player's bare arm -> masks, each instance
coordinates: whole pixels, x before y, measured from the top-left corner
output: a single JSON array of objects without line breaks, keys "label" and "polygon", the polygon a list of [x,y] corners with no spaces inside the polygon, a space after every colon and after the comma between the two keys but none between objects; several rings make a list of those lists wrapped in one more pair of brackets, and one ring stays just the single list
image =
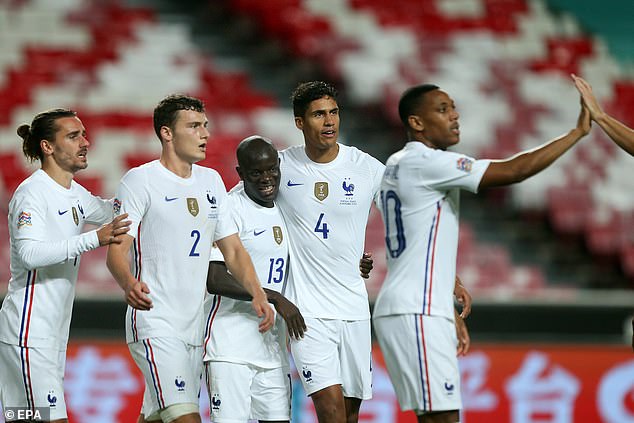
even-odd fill
[{"label": "player's bare arm", "polygon": [[109,270],[121,288],[124,290],[126,303],[132,307],[139,310],[150,310],[152,307],[152,302],[148,295],[150,292],[149,287],[143,282],[135,279],[130,270],[129,255],[129,251],[134,239],[131,235],[124,234],[119,236],[121,242],[109,244],[106,263]]},{"label": "player's bare arm", "polygon": [[265,293],[261,286],[249,255],[242,244],[236,233],[216,241],[216,242],[222,253],[227,267],[237,281],[241,283],[244,287],[252,296],[252,306],[258,316],[262,318],[259,326],[261,333],[271,328],[274,321],[274,317],[272,309],[268,305],[268,301]]},{"label": "player's bare arm", "polygon": [[[240,283],[228,272],[224,262],[214,261],[209,263],[209,268],[207,282],[207,288],[209,293],[228,297],[236,300],[251,301],[252,297]],[[289,335],[294,339],[298,339],[302,338],[304,333],[307,329],[302,315],[297,307],[279,292],[264,288],[268,300],[275,308],[280,315],[286,322]]]},{"label": "player's bare arm", "polygon": [[456,298],[457,302],[461,305],[462,309],[460,316],[462,319],[466,319],[469,315],[471,311],[472,301],[472,297],[462,283],[459,277],[457,275],[455,279],[454,295]]},{"label": "player's bare arm", "polygon": [[485,172],[479,185],[480,189],[485,188],[508,185],[520,182],[538,173],[547,167],[577,143],[582,138],[588,134],[590,130],[590,115],[588,109],[582,105],[579,115],[576,127],[566,134],[551,141],[537,148],[519,153],[509,159],[492,161]]}]

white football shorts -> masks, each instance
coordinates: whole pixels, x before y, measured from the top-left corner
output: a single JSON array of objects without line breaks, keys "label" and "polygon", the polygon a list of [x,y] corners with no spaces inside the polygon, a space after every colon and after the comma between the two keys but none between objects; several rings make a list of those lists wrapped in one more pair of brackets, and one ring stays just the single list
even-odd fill
[{"label": "white football shorts", "polygon": [[308,329],[300,340],[291,339],[290,343],[292,355],[302,383],[308,396],[322,389],[335,385],[341,385],[345,397],[353,398],[368,399],[372,397],[371,387],[372,382],[371,359],[371,337],[370,320],[348,321],[330,319],[304,318]]},{"label": "white football shorts", "polygon": [[374,329],[402,411],[413,410],[418,414],[441,411],[458,410],[462,408],[460,389],[460,375],[457,356],[457,337],[454,323],[446,318],[419,314],[405,314],[378,317],[373,320]]}]

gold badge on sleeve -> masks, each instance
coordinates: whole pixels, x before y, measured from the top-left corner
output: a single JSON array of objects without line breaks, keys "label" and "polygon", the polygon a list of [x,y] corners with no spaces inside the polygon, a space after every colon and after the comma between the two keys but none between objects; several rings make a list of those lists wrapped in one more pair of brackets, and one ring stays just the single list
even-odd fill
[{"label": "gold badge on sleeve", "polygon": [[199,206],[196,198],[187,198],[187,208],[190,214],[194,216],[195,217],[198,215],[199,211]]},{"label": "gold badge on sleeve", "polygon": [[281,228],[278,226],[273,226],[272,229],[274,239],[279,246],[282,243],[283,239],[283,234]]},{"label": "gold badge on sleeve", "polygon": [[314,186],[314,194],[317,199],[321,201],[323,201],[328,196],[329,192],[328,186],[328,182],[316,182]]}]

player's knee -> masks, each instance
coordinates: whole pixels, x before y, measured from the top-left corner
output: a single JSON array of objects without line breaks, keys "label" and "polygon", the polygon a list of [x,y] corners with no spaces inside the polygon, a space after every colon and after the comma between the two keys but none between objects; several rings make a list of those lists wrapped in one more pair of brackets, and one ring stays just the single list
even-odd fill
[{"label": "player's knee", "polygon": [[180,403],[171,405],[161,410],[160,415],[161,420],[165,423],[169,423],[173,422],[178,423],[187,423],[200,422],[199,408],[197,404],[191,403]]}]

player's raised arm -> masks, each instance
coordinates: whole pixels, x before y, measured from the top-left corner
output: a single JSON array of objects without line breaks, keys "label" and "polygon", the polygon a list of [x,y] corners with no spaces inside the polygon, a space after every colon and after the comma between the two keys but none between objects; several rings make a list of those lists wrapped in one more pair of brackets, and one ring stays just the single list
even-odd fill
[{"label": "player's raised arm", "polygon": [[119,285],[124,290],[126,302],[132,307],[139,310],[148,310],[152,308],[152,302],[148,295],[150,291],[147,285],[143,282],[135,279],[130,270],[129,255],[130,248],[135,239],[132,236],[125,234],[119,236],[120,242],[116,243],[111,243],[108,249],[106,263],[109,270]]},{"label": "player's raised arm", "polygon": [[260,325],[260,331],[264,332],[272,327],[274,320],[273,310],[268,305],[268,301],[255,272],[250,256],[244,248],[237,234],[233,234],[216,241],[224,257],[227,267],[238,282],[240,282],[253,298],[252,305],[258,316],[262,318]]},{"label": "player's raised arm", "polygon": [[576,127],[571,130],[566,134],[542,145],[536,148],[519,153],[508,159],[492,161],[485,172],[479,184],[480,189],[485,188],[508,185],[520,182],[540,172],[551,164],[573,146],[590,131],[590,114],[586,107],[582,106],[579,115]]},{"label": "player's raised arm", "polygon": [[580,93],[583,101],[590,113],[591,119],[595,121],[615,143],[630,154],[634,156],[634,130],[628,127],[618,120],[606,113],[601,107],[595,96],[589,83],[582,78],[573,74],[571,75],[576,87]]}]

